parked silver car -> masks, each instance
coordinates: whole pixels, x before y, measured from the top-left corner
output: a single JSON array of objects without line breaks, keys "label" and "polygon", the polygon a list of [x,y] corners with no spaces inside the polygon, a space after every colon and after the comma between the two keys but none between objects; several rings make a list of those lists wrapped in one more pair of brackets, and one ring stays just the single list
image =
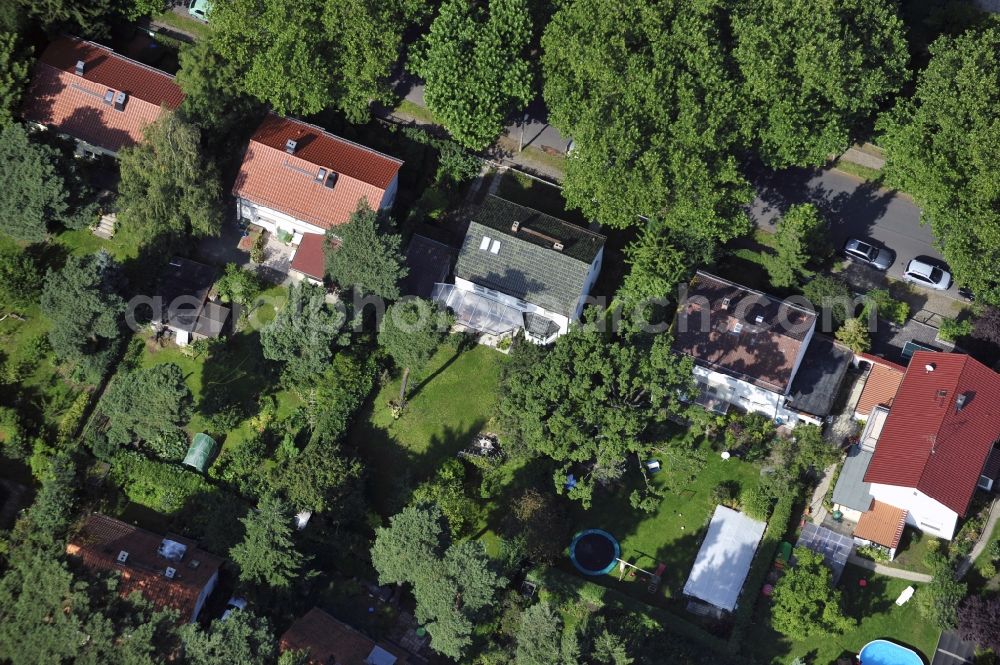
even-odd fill
[{"label": "parked silver car", "polygon": [[855,238],[851,238],[846,241],[843,250],[844,255],[852,260],[869,265],[874,268],[884,271],[888,269],[894,262],[896,257],[895,252],[887,248],[880,248],[871,244]]},{"label": "parked silver car", "polygon": [[904,280],[913,283],[933,289],[938,290],[946,290],[952,285],[952,277],[950,273],[938,267],[917,259],[913,259],[908,263],[904,272]]}]

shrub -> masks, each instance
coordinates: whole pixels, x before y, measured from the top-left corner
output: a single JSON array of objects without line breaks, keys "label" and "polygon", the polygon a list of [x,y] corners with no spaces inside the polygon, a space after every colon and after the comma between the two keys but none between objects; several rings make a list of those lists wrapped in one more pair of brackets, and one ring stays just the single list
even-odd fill
[{"label": "shrub", "polygon": [[69,409],[61,415],[57,428],[57,438],[59,442],[65,444],[75,435],[78,430],[90,400],[90,393],[86,391],[82,391],[77,397]]},{"label": "shrub", "polygon": [[739,506],[740,487],[739,483],[735,481],[724,481],[715,487],[712,492],[712,497],[713,503],[723,505],[735,509]]},{"label": "shrub", "polygon": [[855,353],[862,353],[868,351],[871,346],[870,336],[863,320],[859,318],[849,318],[835,334],[836,339],[842,343]]},{"label": "shrub", "polygon": [[740,501],[744,512],[751,517],[760,520],[767,520],[775,499],[765,488],[759,486],[745,489],[741,494]]},{"label": "shrub", "polygon": [[870,559],[877,562],[887,562],[890,560],[888,551],[887,551],[882,547],[874,545],[870,545],[866,546],[858,547],[856,551],[859,556]]},{"label": "shrub", "polygon": [[941,324],[938,335],[943,339],[951,342],[955,342],[960,338],[970,335],[973,329],[973,326],[970,320],[944,319]]},{"label": "shrub", "polygon": [[878,316],[899,325],[904,325],[911,309],[907,303],[892,298],[888,290],[882,289],[875,289],[867,292],[865,308],[861,318],[866,320],[873,306]]},{"label": "shrub", "polygon": [[132,501],[161,513],[172,514],[183,509],[188,502],[201,493],[210,493],[216,490],[199,475],[174,465],[149,459],[134,451],[126,451],[117,455],[112,462],[112,476],[115,482],[122,487],[127,497]]},{"label": "shrub", "polygon": [[[818,275],[805,284],[802,289],[803,293],[817,311],[824,314],[822,318],[824,331],[828,331],[839,326],[848,318],[853,315],[853,300],[851,292],[847,284],[839,278],[822,275]],[[826,312],[829,312],[829,319],[833,326],[829,328],[825,325],[827,320]]]}]

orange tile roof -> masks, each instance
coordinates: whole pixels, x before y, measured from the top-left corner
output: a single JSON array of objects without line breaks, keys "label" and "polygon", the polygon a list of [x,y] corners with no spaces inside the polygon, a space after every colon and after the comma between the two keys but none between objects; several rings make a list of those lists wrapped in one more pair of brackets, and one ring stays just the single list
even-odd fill
[{"label": "orange tile roof", "polygon": [[[107,47],[70,37],[63,37],[52,42],[36,63],[32,81],[26,94],[23,113],[27,120],[48,126],[96,146],[116,152],[141,141],[143,128],[160,117],[163,108],[176,109],[184,99],[183,93],[170,75],[119,55]],[[127,97],[123,110],[119,111],[104,101],[108,90],[126,93]],[[83,77],[75,74],[76,61],[84,61]]]},{"label": "orange tile roof", "polygon": [[371,639],[352,627],[341,622],[322,610],[315,607],[295,622],[281,637],[280,648],[282,652],[292,650],[309,650],[309,665],[327,665],[334,662],[338,665],[364,665],[372,651],[376,646],[396,657],[395,665],[405,665],[407,661],[406,654],[401,649],[381,642],[377,644]]},{"label": "orange tile roof", "polygon": [[869,415],[874,407],[881,405],[890,407],[904,375],[904,371],[900,368],[889,364],[873,363],[855,410],[860,415]]},{"label": "orange tile roof", "polygon": [[854,536],[890,548],[896,548],[899,544],[906,522],[907,511],[873,499],[870,509],[862,514],[854,531]]},{"label": "orange tile roof", "polygon": [[[173,608],[179,611],[183,620],[194,620],[198,599],[206,585],[213,581],[224,559],[195,548],[194,541],[170,534],[169,539],[186,546],[186,550],[181,558],[168,559],[158,553],[164,537],[107,516],[95,513],[89,516],[81,530],[72,536],[66,548],[67,554],[79,558],[86,567],[98,571],[118,571],[122,577],[118,589],[121,596],[126,597],[137,590],[158,609]],[[173,579],[167,578],[165,572],[168,566],[176,570]],[[117,560],[121,551],[129,553],[124,563]]]},{"label": "orange tile roof", "polygon": [[[346,222],[364,198],[372,209],[379,209],[386,191],[402,165],[402,161],[330,134],[315,126],[270,114],[251,139],[233,188],[233,194],[324,229]],[[317,178],[321,169],[337,174],[334,186],[329,188]],[[288,139],[296,141],[294,155],[284,151]]]},{"label": "orange tile roof", "polygon": [[324,234],[310,234],[303,234],[301,242],[297,247],[291,263],[292,269],[319,280],[323,280],[325,273],[325,261],[324,246],[327,242]]}]

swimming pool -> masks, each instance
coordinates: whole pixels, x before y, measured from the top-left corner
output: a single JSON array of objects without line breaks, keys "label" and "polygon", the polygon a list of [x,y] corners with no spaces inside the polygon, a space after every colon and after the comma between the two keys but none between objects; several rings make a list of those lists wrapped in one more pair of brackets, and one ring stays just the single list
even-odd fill
[{"label": "swimming pool", "polygon": [[905,647],[883,640],[875,640],[864,646],[859,655],[860,665],[925,665],[924,660],[915,652]]}]

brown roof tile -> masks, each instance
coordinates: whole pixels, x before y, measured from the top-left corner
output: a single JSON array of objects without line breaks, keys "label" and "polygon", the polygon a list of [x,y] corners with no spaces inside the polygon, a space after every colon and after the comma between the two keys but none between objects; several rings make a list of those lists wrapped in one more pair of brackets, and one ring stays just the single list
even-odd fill
[{"label": "brown roof tile", "polygon": [[[402,165],[402,161],[330,134],[315,126],[270,114],[251,139],[233,189],[233,194],[281,212],[324,229],[346,222],[362,200],[366,198],[370,208],[379,209],[384,195]],[[334,186],[330,189],[317,179],[320,169],[337,174]],[[296,141],[294,155],[284,151],[288,139]]]},{"label": "brown roof tile", "polygon": [[816,313],[700,271],[688,286],[687,299],[680,305],[675,323],[674,351],[690,356],[699,364],[734,376],[769,390],[781,393],[786,392],[793,378],[795,362],[816,319]]},{"label": "brown roof tile", "polygon": [[[71,537],[66,549],[67,554],[79,558],[86,567],[98,571],[117,571],[122,576],[118,589],[122,598],[138,591],[158,609],[169,608],[178,609],[183,620],[193,620],[199,597],[207,584],[213,584],[218,571],[223,562],[221,558],[196,548],[194,541],[170,534],[169,539],[187,548],[182,557],[169,559],[159,553],[164,537],[107,516],[95,513],[89,516],[83,528]],[[175,574],[172,579],[165,577],[167,566],[174,568]],[[128,552],[125,562],[117,561],[121,551]]]},{"label": "brown roof tile", "polygon": [[905,373],[902,369],[890,364],[873,363],[867,379],[855,409],[859,415],[869,415],[874,407],[881,405],[890,407]]},{"label": "brown roof tile", "polygon": [[[968,356],[961,354],[918,351],[913,356],[895,397],[864,479],[868,482],[916,488],[961,515],[965,514],[988,456],[1000,435],[1000,375]],[[959,397],[965,402],[959,409]]]},{"label": "brown roof tile", "polygon": [[873,499],[870,510],[862,514],[854,531],[854,536],[861,539],[870,541],[889,548],[897,548],[905,526],[907,511]]},{"label": "brown roof tile", "polygon": [[[176,109],[185,97],[170,75],[124,57],[103,46],[70,37],[61,37],[50,44],[36,63],[32,81],[25,97],[24,118],[45,125],[97,146],[116,152],[141,141],[143,128],[157,119],[161,112],[161,105],[169,109]],[[103,101],[108,90],[126,93],[127,97],[123,111],[118,111]],[[75,74],[76,61],[84,61],[83,77]]]},{"label": "brown roof tile", "polygon": [[341,665],[364,665],[372,651],[376,646],[396,657],[395,665],[405,665],[407,661],[406,653],[394,646],[374,641],[352,627],[339,621],[319,608],[314,608],[305,615],[296,621],[281,637],[280,648],[282,652],[292,650],[309,650],[309,665],[327,665],[332,662]]},{"label": "brown roof tile", "polygon": [[297,247],[291,263],[291,268],[317,280],[323,280],[325,273],[325,260],[324,247],[326,243],[326,237],[321,234],[303,234],[301,242]]}]

